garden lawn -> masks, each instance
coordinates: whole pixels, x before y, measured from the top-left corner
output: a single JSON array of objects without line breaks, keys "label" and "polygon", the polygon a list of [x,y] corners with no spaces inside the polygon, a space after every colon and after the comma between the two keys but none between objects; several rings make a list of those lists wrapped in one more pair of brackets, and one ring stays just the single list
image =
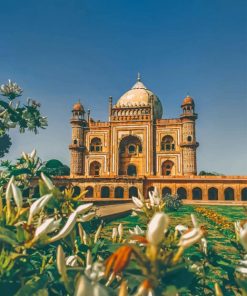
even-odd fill
[{"label": "garden lawn", "polygon": [[[221,231],[216,228],[215,225],[207,220],[201,215],[195,211],[195,208],[200,206],[185,205],[177,211],[167,213],[170,218],[170,225],[174,227],[179,224],[186,225],[192,227],[191,217],[190,214],[193,213],[197,218],[199,225],[203,225],[207,231],[207,236],[206,236],[209,247],[211,247],[224,258],[229,261],[232,266],[236,266],[241,258],[239,253],[235,247],[231,243],[230,239]],[[233,206],[201,206],[202,207],[210,209],[225,217],[232,222],[246,218],[246,212],[243,207]],[[108,237],[111,236],[112,228],[118,226],[120,222],[123,224],[124,230],[126,237],[129,233],[129,229],[134,227],[138,225],[143,229],[145,229],[144,225],[140,222],[139,217],[130,215],[124,218],[116,219],[105,226],[104,230],[105,234],[107,233]],[[223,265],[219,270],[219,268],[212,271],[215,275],[215,279],[217,282],[216,278],[225,278],[227,275],[226,271],[228,267]],[[189,256],[194,254],[198,251],[194,248],[189,249],[186,251]],[[229,287],[229,294],[227,293],[226,295],[233,295],[234,286]]]}]

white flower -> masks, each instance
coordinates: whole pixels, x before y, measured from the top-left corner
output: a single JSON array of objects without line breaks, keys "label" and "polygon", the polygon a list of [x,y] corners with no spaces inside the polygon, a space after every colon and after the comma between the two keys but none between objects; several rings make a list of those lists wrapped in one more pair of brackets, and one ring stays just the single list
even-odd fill
[{"label": "white flower", "polygon": [[9,181],[7,185],[6,192],[6,200],[10,200],[13,194],[12,187],[13,186],[11,186],[14,181],[14,176],[12,176]]},{"label": "white flower", "polygon": [[76,211],[78,215],[81,215],[85,213],[90,210],[93,206],[93,203],[87,203],[89,204],[84,204],[77,207],[75,211],[75,213]]},{"label": "white flower", "polygon": [[53,231],[54,227],[54,223],[55,219],[53,218],[49,218],[47,219],[38,227],[37,228],[35,232],[34,238],[36,239],[34,240],[38,240],[41,236],[49,233]]},{"label": "white flower", "polygon": [[55,186],[53,184],[51,180],[42,172],[41,173],[41,177],[45,184],[49,190],[53,190]]},{"label": "white flower", "polygon": [[13,82],[9,79],[7,84],[5,84],[1,85],[0,90],[3,96],[8,96],[12,99],[21,95],[23,91],[22,90],[17,84]]},{"label": "white flower", "polygon": [[136,197],[134,197],[133,195],[132,200],[137,207],[139,208],[143,208],[144,205],[142,201]]},{"label": "white flower", "polygon": [[77,282],[74,296],[107,296],[109,295],[106,289],[102,286],[97,283],[92,284],[85,276],[80,276]]},{"label": "white flower", "polygon": [[245,224],[240,231],[240,242],[245,250],[246,252],[247,250],[247,223],[245,223]]},{"label": "white flower", "polygon": [[140,235],[144,234],[144,230],[143,230],[137,225],[132,229],[134,230],[129,229],[129,233],[132,235]]},{"label": "white flower", "polygon": [[118,231],[116,227],[115,226],[112,230],[112,238],[113,242],[117,242],[116,241],[118,235]]},{"label": "white flower", "polygon": [[84,296],[93,295],[93,290],[91,284],[86,278],[85,276],[80,276],[77,282],[75,290],[74,296]]},{"label": "white flower", "polygon": [[22,208],[23,202],[22,194],[20,189],[12,182],[11,185],[13,196],[18,209],[20,210]]},{"label": "white flower", "polygon": [[64,238],[70,233],[74,226],[76,222],[77,217],[77,213],[75,212],[69,216],[69,217],[66,223],[62,229],[61,229],[59,233],[50,239],[49,242],[54,242],[60,239]]},{"label": "white flower", "polygon": [[123,226],[121,222],[118,227],[118,233],[120,242],[121,241],[123,236]]},{"label": "white flower", "polygon": [[180,239],[179,246],[182,246],[183,248],[187,248],[201,240],[204,234],[202,230],[199,228],[195,228],[188,232],[182,235]]},{"label": "white flower", "polygon": [[92,259],[89,254],[89,256],[87,259],[88,262],[86,267],[85,272],[86,276],[93,282],[95,283],[102,279],[105,275],[104,270],[105,272],[105,268],[102,262],[101,261],[97,261],[93,263],[92,264]]},{"label": "white flower", "polygon": [[65,262],[66,266],[75,267],[75,266],[79,266],[78,259],[79,259],[77,255],[72,255],[70,256],[65,258]]},{"label": "white flower", "polygon": [[181,224],[180,224],[176,226],[175,229],[177,231],[181,233],[182,233],[188,230],[188,227]]},{"label": "white flower", "polygon": [[57,268],[60,275],[64,278],[66,277],[66,270],[65,255],[63,249],[61,245],[59,245],[57,249]]},{"label": "white flower", "polygon": [[167,215],[163,213],[159,212],[161,213],[156,213],[151,220],[148,225],[147,233],[146,235],[147,239],[150,243],[154,245],[158,245],[163,239],[164,237],[164,233],[167,229],[169,220]]},{"label": "white flower", "polygon": [[38,199],[31,205],[29,213],[28,224],[30,224],[32,219],[34,216],[35,215],[41,211],[51,198],[52,196],[52,194],[46,194]]}]

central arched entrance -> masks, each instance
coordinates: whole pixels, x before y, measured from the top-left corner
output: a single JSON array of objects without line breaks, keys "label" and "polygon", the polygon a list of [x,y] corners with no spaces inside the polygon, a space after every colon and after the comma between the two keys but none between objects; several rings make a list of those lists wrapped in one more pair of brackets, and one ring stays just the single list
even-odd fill
[{"label": "central arched entrance", "polygon": [[143,149],[141,140],[136,136],[130,135],[121,139],[119,146],[119,167],[118,171],[119,175],[137,176],[137,174],[143,174]]}]

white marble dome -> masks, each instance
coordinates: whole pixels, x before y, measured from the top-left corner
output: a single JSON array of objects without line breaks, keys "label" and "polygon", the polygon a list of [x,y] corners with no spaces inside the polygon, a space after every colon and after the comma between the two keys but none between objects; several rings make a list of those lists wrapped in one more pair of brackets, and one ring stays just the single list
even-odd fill
[{"label": "white marble dome", "polygon": [[150,105],[152,100],[151,99],[153,96],[153,101],[154,119],[159,119],[162,117],[163,111],[162,105],[158,97],[143,84],[141,80],[139,74],[138,77],[137,81],[131,89],[122,95],[116,104],[116,107],[121,108],[121,107],[125,107],[148,106]]}]

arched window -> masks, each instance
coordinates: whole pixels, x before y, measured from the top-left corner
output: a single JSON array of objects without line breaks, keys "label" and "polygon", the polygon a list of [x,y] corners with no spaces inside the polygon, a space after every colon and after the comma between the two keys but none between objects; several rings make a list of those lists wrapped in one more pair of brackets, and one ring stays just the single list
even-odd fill
[{"label": "arched window", "polygon": [[110,196],[110,191],[109,187],[105,186],[104,185],[101,189],[101,197],[104,198],[109,198]]},{"label": "arched window", "polygon": [[134,197],[138,197],[138,189],[135,187],[133,186],[129,188],[129,198],[132,198],[134,195]]},{"label": "arched window", "polygon": [[172,136],[167,136],[169,135],[165,136],[164,136],[161,141],[161,150],[164,151],[174,151],[175,149],[175,144],[174,140]]},{"label": "arched window", "polygon": [[192,192],[192,199],[195,200],[202,200],[202,190],[199,188],[197,187],[193,189]]},{"label": "arched window", "polygon": [[127,175],[130,176],[136,176],[137,174],[137,170],[135,165],[131,164],[130,164],[127,169]]},{"label": "arched window", "polygon": [[187,192],[185,188],[181,187],[177,189],[177,195],[182,199],[187,199]]},{"label": "arched window", "polygon": [[76,145],[77,143],[77,139],[74,139],[73,144]]},{"label": "arched window", "polygon": [[241,200],[243,201],[247,201],[247,188],[243,188],[241,192]]},{"label": "arched window", "polygon": [[233,189],[229,187],[230,188],[226,188],[224,191],[224,196],[225,200],[234,200],[234,190]]},{"label": "arched window", "polygon": [[87,187],[86,188],[87,191],[85,197],[88,198],[92,198],[94,194],[94,190],[93,187],[89,186]]},{"label": "arched window", "polygon": [[187,139],[188,142],[191,142],[192,141],[192,137],[190,136],[188,136]]},{"label": "arched window", "polygon": [[116,187],[115,190],[114,197],[117,198],[123,198],[124,196],[124,189],[121,187]]},{"label": "arched window", "polygon": [[93,161],[90,165],[90,175],[93,176],[98,176],[100,175],[101,165],[99,162],[95,161]]},{"label": "arched window", "polygon": [[167,195],[167,194],[171,194],[171,189],[168,187],[164,187],[162,190],[162,195],[163,197]]},{"label": "arched window", "polygon": [[90,147],[90,151],[93,152],[101,152],[102,150],[102,143],[100,138],[94,138],[91,140]]},{"label": "arched window", "polygon": [[75,197],[79,195],[80,195],[81,191],[80,187],[78,186],[74,186],[73,189],[73,197]]},{"label": "arched window", "polygon": [[132,144],[130,146],[129,144],[128,150],[129,154],[135,154],[136,152],[136,146]]},{"label": "arched window", "polygon": [[218,189],[212,187],[212,189],[211,187],[208,191],[208,200],[218,200]]},{"label": "arched window", "polygon": [[172,171],[174,164],[172,161],[168,160],[166,161],[164,161],[162,165],[161,172],[162,170],[162,175],[164,176],[168,176],[172,175]]}]

